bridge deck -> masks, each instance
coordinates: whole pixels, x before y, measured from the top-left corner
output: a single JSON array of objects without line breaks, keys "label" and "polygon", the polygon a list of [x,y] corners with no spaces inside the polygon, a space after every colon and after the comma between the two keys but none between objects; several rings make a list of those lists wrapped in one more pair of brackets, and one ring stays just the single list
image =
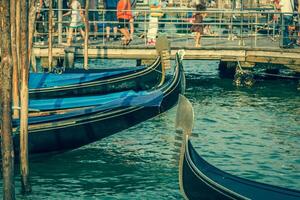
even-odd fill
[{"label": "bridge deck", "polygon": [[[279,47],[279,41],[275,41],[270,38],[265,38],[257,39],[255,46],[253,38],[244,38],[244,45],[237,45],[242,43],[242,39],[229,40],[226,38],[214,38],[206,37],[202,39],[202,47],[198,48],[194,47],[194,40],[191,38],[181,38],[171,39],[171,55],[174,55],[177,50],[181,49],[185,49],[185,59],[219,60],[234,61],[238,61],[250,63],[258,63],[256,62],[267,63],[282,64],[295,70],[300,72],[300,48],[298,47],[291,49],[283,49]],[[119,41],[104,42],[104,40],[91,41],[89,45],[88,52],[89,58],[110,58],[133,59],[153,59],[156,55],[155,47],[145,45],[145,40],[135,37],[131,44],[127,46],[122,46]],[[35,44],[34,47],[33,52],[36,57],[48,57],[48,48],[47,44],[42,45],[40,44]],[[64,51],[67,46],[61,45],[54,45],[53,50],[53,57],[63,57],[65,53]],[[84,57],[84,52],[82,43],[78,42],[72,45],[75,49],[75,57]]]}]

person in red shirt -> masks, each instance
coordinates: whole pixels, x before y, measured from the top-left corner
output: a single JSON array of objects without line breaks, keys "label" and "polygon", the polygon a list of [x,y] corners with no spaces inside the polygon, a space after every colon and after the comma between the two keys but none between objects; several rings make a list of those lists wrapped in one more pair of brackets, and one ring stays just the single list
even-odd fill
[{"label": "person in red shirt", "polygon": [[130,26],[130,20],[132,19],[132,15],[131,4],[130,0],[121,0],[118,2],[117,9],[117,17],[119,22],[118,27],[119,31],[123,34],[123,40],[122,44],[125,45],[127,45],[132,41],[128,29]]}]

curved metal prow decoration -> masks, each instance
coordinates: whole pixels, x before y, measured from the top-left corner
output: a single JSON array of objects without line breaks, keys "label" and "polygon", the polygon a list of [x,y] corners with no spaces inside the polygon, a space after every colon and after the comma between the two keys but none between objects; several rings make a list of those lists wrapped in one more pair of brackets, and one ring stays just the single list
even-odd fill
[{"label": "curved metal prow decoration", "polygon": [[188,199],[183,189],[182,178],[182,173],[183,162],[186,145],[187,142],[192,133],[193,126],[194,120],[194,113],[192,105],[188,99],[182,95],[179,95],[179,100],[177,109],[175,125],[176,131],[176,138],[180,139],[181,137],[181,144],[179,162],[179,184],[180,190],[182,194],[185,199]]},{"label": "curved metal prow decoration", "polygon": [[[166,76],[165,78],[166,75],[165,68],[163,64],[164,63],[161,63],[162,67],[162,71],[161,72],[162,74],[160,82],[158,85],[158,87],[162,86],[164,84],[165,80]],[[161,62],[163,62],[162,58],[161,57]]]},{"label": "curved metal prow decoration", "polygon": [[175,128],[178,129],[182,129],[182,130],[185,134],[190,135],[192,131],[194,120],[194,113],[192,105],[188,99],[184,96],[183,95],[179,95],[179,99],[176,116]]}]

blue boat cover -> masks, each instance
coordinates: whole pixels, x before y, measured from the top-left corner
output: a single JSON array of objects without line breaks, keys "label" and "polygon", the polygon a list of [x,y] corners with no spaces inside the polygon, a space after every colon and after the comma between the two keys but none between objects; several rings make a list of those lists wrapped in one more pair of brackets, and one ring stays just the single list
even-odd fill
[{"label": "blue boat cover", "polygon": [[34,99],[29,101],[29,109],[43,111],[47,110],[68,109],[78,107],[96,106],[105,104],[112,101],[119,99],[126,99],[131,97],[142,96],[143,96],[148,93],[144,91],[140,92],[135,92],[132,90],[128,90],[130,91],[125,91],[108,94],[102,95],[93,96],[71,97],[63,98],[41,99]]},{"label": "blue boat cover", "polygon": [[[84,97],[95,103],[86,103],[89,101],[85,101],[85,105],[97,105],[94,107],[85,108],[78,110],[72,111],[62,114],[55,114],[47,116],[31,117],[29,119],[29,124],[34,124],[38,123],[47,122],[57,121],[62,119],[66,119],[79,116],[86,115],[118,108],[133,106],[154,107],[159,107],[163,99],[163,92],[159,90],[155,90],[157,91],[149,92],[145,91],[139,92],[130,91],[117,93],[113,94],[98,96]],[[73,102],[77,103],[77,107],[81,106],[75,98],[68,98],[67,102],[73,101]],[[19,126],[19,120],[13,120],[13,126]],[[81,96],[80,99],[84,99]],[[36,105],[35,108],[39,108]]]},{"label": "blue boat cover", "polygon": [[102,78],[125,73],[139,69],[135,67],[131,69],[122,69],[114,71],[110,71],[98,73],[68,73],[62,74],[40,73],[30,73],[29,80],[29,89],[47,88],[52,87],[57,87],[84,83],[97,80]]}]

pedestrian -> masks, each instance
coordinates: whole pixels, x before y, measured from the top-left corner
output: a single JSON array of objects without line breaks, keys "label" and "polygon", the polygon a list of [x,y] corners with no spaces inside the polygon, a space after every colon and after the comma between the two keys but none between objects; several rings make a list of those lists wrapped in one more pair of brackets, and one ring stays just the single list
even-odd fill
[{"label": "pedestrian", "polygon": [[69,27],[69,31],[67,39],[67,45],[70,46],[72,41],[73,31],[77,29],[79,30],[82,37],[83,38],[85,37],[85,33],[82,28],[84,27],[84,26],[83,22],[85,21],[85,17],[84,16],[81,8],[81,4],[76,0],[71,0],[71,2],[69,5],[71,9],[72,10],[62,15],[65,16],[71,15],[71,21]]},{"label": "pedestrian", "polygon": [[149,2],[150,12],[149,19],[149,23],[147,35],[147,45],[154,46],[156,43],[156,39],[158,30],[158,26],[159,18],[163,16],[163,13],[161,9],[161,2],[158,0],[150,0]]},{"label": "pedestrian", "polygon": [[36,24],[36,28],[37,32],[41,33],[41,37],[39,39],[42,41],[47,40],[48,36],[48,34],[44,34],[48,32],[48,17],[49,11],[48,13],[49,5],[49,1],[47,0],[40,0],[36,3],[38,4],[37,7]]},{"label": "pedestrian", "polygon": [[[139,14],[135,12],[129,22],[130,22],[130,29],[129,33],[130,31],[130,36],[131,40],[133,40],[134,30],[134,23],[135,17]],[[136,6],[137,0],[133,0],[129,1],[131,2],[131,9],[135,10]]]},{"label": "pedestrian", "polygon": [[201,47],[201,38],[203,34],[204,30],[203,20],[206,15],[206,13],[200,12],[206,10],[206,8],[205,4],[201,3],[196,5],[196,11],[197,11],[194,15],[194,19],[195,19],[193,24],[191,28],[191,31],[195,33],[195,47]]},{"label": "pedestrian", "polygon": [[119,22],[118,27],[119,30],[122,34],[123,35],[122,42],[123,45],[129,45],[129,44],[132,40],[128,29],[130,26],[130,20],[132,19],[132,15],[131,4],[130,0],[119,0],[117,7],[117,17]]},{"label": "pedestrian", "polygon": [[280,0],[280,2],[279,4],[283,18],[282,17],[283,22],[282,33],[282,38],[281,47],[284,48],[293,48],[293,44],[291,40],[290,39],[289,30],[289,26],[291,26],[293,21],[293,20],[294,0]]},{"label": "pedestrian", "polygon": [[116,12],[117,8],[118,0],[105,0],[103,1],[105,10],[106,32],[106,36],[105,39],[106,41],[110,41],[110,33],[112,28],[113,30],[113,40],[116,41],[117,41],[117,34],[118,30],[117,25],[118,27],[117,18],[117,14]]},{"label": "pedestrian", "polygon": [[97,39],[98,27],[99,16],[98,7],[98,0],[89,0],[89,10],[88,14],[89,22],[93,23],[92,24],[91,29],[90,31],[94,33],[94,39]]}]

